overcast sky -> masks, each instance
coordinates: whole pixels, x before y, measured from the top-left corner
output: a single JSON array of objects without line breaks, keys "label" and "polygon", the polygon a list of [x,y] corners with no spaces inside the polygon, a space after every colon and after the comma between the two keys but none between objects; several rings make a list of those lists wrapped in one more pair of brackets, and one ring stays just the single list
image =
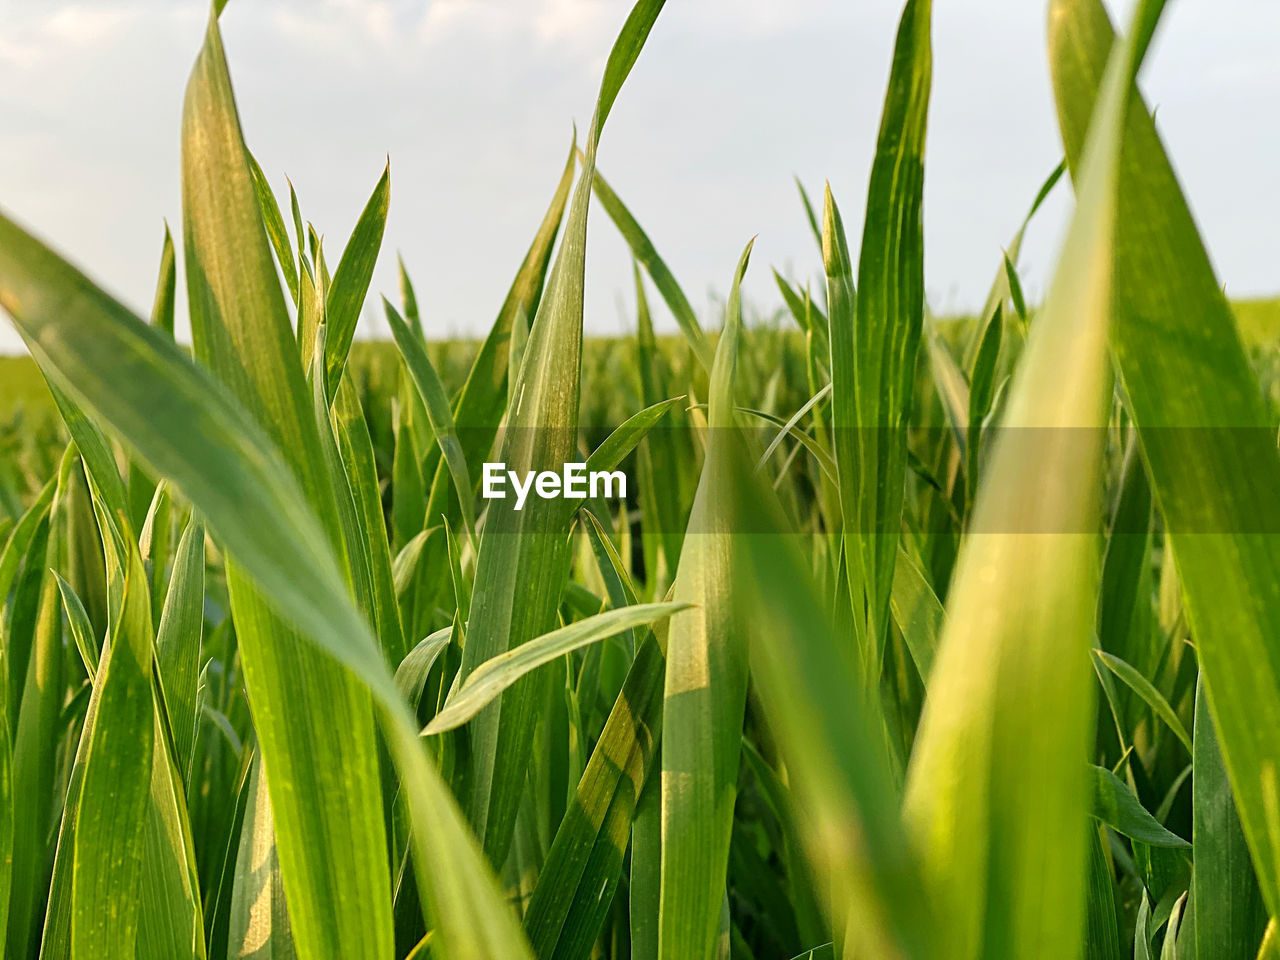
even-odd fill
[{"label": "overcast sky", "polygon": [[[391,213],[374,291],[395,291],[394,252],[404,253],[431,335],[481,334],[488,327],[554,187],[575,121],[586,128],[606,53],[630,3],[619,0],[231,0],[223,19],[226,48],[248,142],[279,191],[291,176],[307,216],[325,236],[333,263],[389,154],[393,168]],[[768,266],[806,277],[821,269],[791,179],[798,174],[816,194],[830,178],[855,247],[900,3],[896,0],[670,0],[610,119],[600,151],[600,169],[637,215],[697,306],[708,310],[711,291],[725,291],[742,244],[759,233],[747,294],[765,310],[776,305]],[[201,42],[207,4],[182,0],[0,0],[0,205],[140,312],[149,308],[164,219],[179,226],[179,122],[186,75]],[[935,67],[926,161],[926,293],[935,312],[970,309],[982,301],[1004,245],[1060,151],[1045,51],[1045,6],[1040,0],[939,0],[935,4]],[[1222,279],[1234,296],[1266,294],[1280,290],[1280,126],[1279,3],[1274,0],[1180,0],[1174,3],[1143,82]],[[627,251],[599,209],[591,220],[586,322],[589,333],[620,332],[632,298]],[[1071,200],[1062,187],[1030,234],[1021,264],[1032,296],[1042,290]],[[16,335],[0,321],[0,348],[16,349]],[[363,333],[386,333],[366,312]],[[1108,0],[1114,14],[1131,4]]]}]

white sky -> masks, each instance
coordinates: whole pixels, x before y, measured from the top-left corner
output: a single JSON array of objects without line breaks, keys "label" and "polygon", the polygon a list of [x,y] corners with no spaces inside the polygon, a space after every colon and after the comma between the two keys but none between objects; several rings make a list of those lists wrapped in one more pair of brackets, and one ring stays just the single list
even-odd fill
[{"label": "white sky", "polygon": [[[431,335],[480,334],[487,329],[554,187],[575,119],[586,128],[606,53],[630,3],[625,0],[232,0],[223,18],[225,40],[248,142],[279,191],[291,175],[307,217],[324,233],[333,264],[389,153],[392,161],[392,208],[374,292],[395,293],[394,252],[406,257]],[[808,277],[821,269],[790,178],[797,173],[816,195],[830,178],[855,248],[900,1],[896,0],[669,0],[603,134],[599,168],[637,215],[697,306],[726,288],[742,244],[758,232],[747,296],[769,310],[777,303],[768,266]],[[206,5],[187,0],[0,0],[0,206],[141,312],[149,309],[164,217],[179,230],[179,123],[185,78],[201,42]],[[929,301],[936,312],[972,308],[983,300],[999,255],[1060,151],[1045,52],[1045,3],[1040,0],[936,0],[934,89],[926,161],[926,270]],[[1280,193],[1275,176],[1280,108],[1280,4],[1273,0],[1180,0],[1173,5],[1143,81],[1221,277],[1233,296],[1268,294],[1280,289]],[[590,333],[624,330],[619,298],[632,303],[629,257],[602,210],[591,221],[586,324]],[[1070,203],[1062,187],[1029,236],[1022,264],[1030,295],[1042,290]],[[7,323],[0,323],[0,350],[21,348]],[[368,310],[363,333],[386,333]],[[672,325],[654,296],[659,324]]]}]

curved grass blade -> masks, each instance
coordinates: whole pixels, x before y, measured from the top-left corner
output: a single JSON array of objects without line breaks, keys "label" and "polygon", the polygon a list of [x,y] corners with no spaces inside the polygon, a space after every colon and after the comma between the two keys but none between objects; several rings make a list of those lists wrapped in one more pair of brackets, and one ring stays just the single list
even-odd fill
[{"label": "curved grass blade", "polygon": [[526,674],[570,652],[688,609],[691,603],[656,603],[634,605],[601,613],[539,637],[482,664],[468,675],[465,680],[423,732],[426,736],[443,733],[467,722],[496,697]]},{"label": "curved grass blade", "polygon": [[[41,245],[0,216],[0,304],[8,310],[41,363],[133,448],[152,469],[176,483],[206,519],[216,540],[237,556],[278,610],[303,629],[302,637],[356,673],[379,698],[391,753],[404,782],[403,790],[413,822],[415,863],[422,875],[420,886],[451,958],[528,957],[528,950],[449,794],[418,746],[417,730],[377,650],[376,641],[353,607],[318,521],[310,513],[297,483],[258,426],[221,387],[166,338],[146,326]],[[104,354],[115,358],[111,377],[100,366]]]},{"label": "curved grass blade", "polygon": [[1131,690],[1140,697],[1169,728],[1186,748],[1189,753],[1194,753],[1192,739],[1179,717],[1165,698],[1146,677],[1129,664],[1117,657],[1104,651],[1094,649],[1094,656]]},{"label": "curved grass blade", "polygon": [[714,360],[714,352],[699,323],[696,314],[675,278],[643,229],[601,175],[594,176],[593,187],[597,198],[629,246],[633,257],[641,264],[655,284],[702,367],[709,372]]},{"label": "curved grass blade", "polygon": [[1122,781],[1106,768],[1091,765],[1094,781],[1093,816],[1124,836],[1151,846],[1187,848],[1191,845],[1167,829],[1143,807],[1138,799]]}]

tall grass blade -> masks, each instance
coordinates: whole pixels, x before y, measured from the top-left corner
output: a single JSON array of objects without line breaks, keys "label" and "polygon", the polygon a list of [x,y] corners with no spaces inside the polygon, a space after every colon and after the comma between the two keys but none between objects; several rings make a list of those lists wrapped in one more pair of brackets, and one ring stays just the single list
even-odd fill
[{"label": "tall grass blade", "polygon": [[[1079,200],[1049,293],[1014,379],[1003,422],[949,594],[948,615],[911,761],[905,811],[948,937],[947,957],[999,960],[1034,956],[1075,960],[1085,928],[1089,787],[1084,760],[1094,714],[1088,657],[1098,586],[1096,529],[1100,506],[1096,487],[1110,392],[1106,353],[1118,169],[1128,90],[1139,64],[1133,38],[1113,58],[1093,126]],[[1027,463],[1035,463],[1041,483],[1026,483]]]},{"label": "tall grass blade", "polygon": [[[1269,914],[1280,915],[1280,827],[1273,811],[1280,786],[1280,638],[1280,543],[1275,499],[1267,492],[1280,486],[1280,466],[1267,413],[1232,316],[1148,110],[1134,94],[1120,165],[1120,196],[1113,264],[1116,281],[1112,346],[1130,412],[1138,430],[1155,500],[1169,533],[1218,739]],[[1082,143],[1114,35],[1104,7],[1096,0],[1055,0],[1050,21],[1051,64],[1062,132],[1073,178],[1080,183]]]},{"label": "tall grass blade", "polygon": [[[599,135],[615,100],[665,0],[639,0],[629,15],[607,61],[581,173],[568,216],[564,239],[533,322],[500,458],[515,471],[559,470],[574,459],[578,416],[587,217]],[[550,628],[566,571],[568,519],[557,502],[538,499],[517,512],[511,498],[491,502],[478,555],[471,623],[459,677],[463,679],[481,663],[540,635]],[[537,696],[532,677],[513,686],[473,720],[470,819],[492,863],[505,861],[525,781]]]},{"label": "tall grass blade", "polygon": [[730,563],[732,530],[723,513],[732,483],[729,460],[740,441],[735,423],[734,392],[742,327],[741,286],[754,240],[743,251],[734,276],[724,328],[712,367],[709,397],[707,456],[694,502],[673,589],[674,602],[697,605],[697,609],[674,619],[669,633],[664,698],[664,740],[662,752],[662,848],[658,951],[659,960],[710,960],[715,956],[734,808],[747,678],[747,652],[733,599]]}]

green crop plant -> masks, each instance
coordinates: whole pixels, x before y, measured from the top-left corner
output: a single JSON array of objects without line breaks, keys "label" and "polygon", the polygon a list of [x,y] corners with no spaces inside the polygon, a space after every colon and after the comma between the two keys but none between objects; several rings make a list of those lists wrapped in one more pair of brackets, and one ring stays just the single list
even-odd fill
[{"label": "green crop plant", "polygon": [[[1136,80],[1165,3],[1144,0],[1119,38],[1099,0],[1049,2],[1049,58],[1065,155],[1014,232],[981,313],[964,321],[931,316],[924,298],[923,184],[933,63],[931,0],[906,0],[895,46],[859,239],[848,236],[833,192],[799,194],[815,239],[814,282],[774,273],[786,328],[753,320],[740,288],[753,254],[747,237],[715,332],[704,326],[642,223],[596,169],[598,141],[665,3],[637,0],[608,56],[590,128],[574,144],[490,331],[479,343],[431,342],[408,269],[385,309],[394,342],[355,343],[393,193],[387,168],[332,266],[295,193],[283,204],[244,142],[215,7],[187,87],[182,122],[182,231],[165,238],[152,316],[139,318],[23,228],[0,213],[0,302],[39,368],[3,361],[5,402],[25,409],[0,434],[0,958],[495,960],[1256,960],[1280,956],[1280,456],[1277,361],[1263,304],[1235,310],[1225,299]],[[620,342],[583,340],[588,223],[619,230],[634,259],[636,337]],[[1045,301],[1028,306],[1017,269],[1022,233],[1047,194],[1071,184],[1077,202]],[[627,495],[485,497],[485,463],[519,476],[622,471]],[[191,349],[173,340],[180,264],[191,323]],[[659,303],[677,321],[677,338],[654,334]]]}]

